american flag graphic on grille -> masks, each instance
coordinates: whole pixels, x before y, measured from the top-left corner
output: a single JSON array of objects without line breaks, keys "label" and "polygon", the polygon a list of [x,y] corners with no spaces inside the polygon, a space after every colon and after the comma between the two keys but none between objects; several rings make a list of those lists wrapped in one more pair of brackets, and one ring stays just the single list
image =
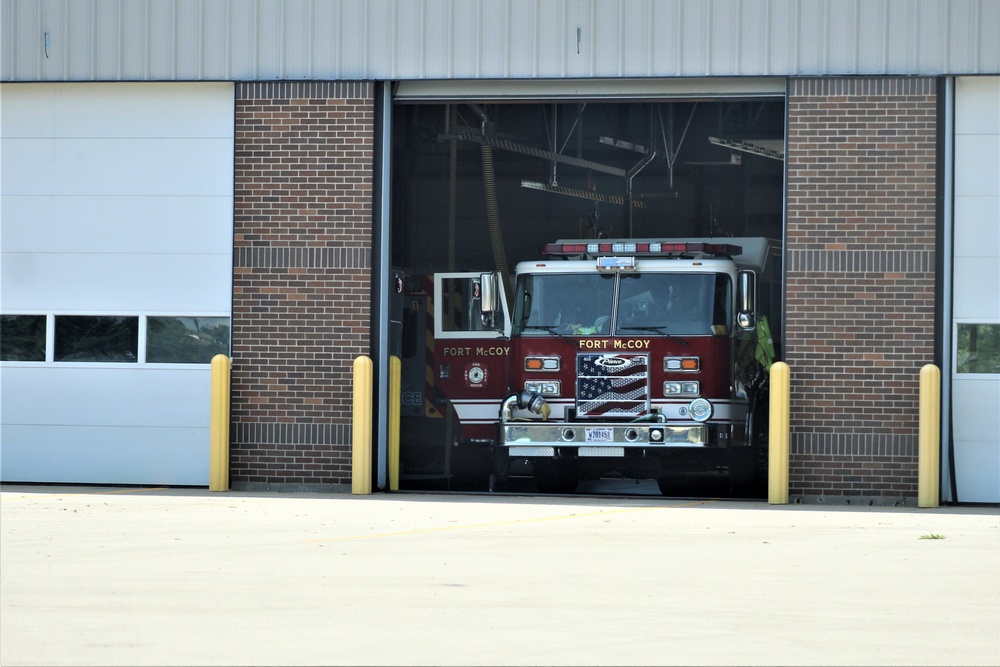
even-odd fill
[{"label": "american flag graphic on grille", "polygon": [[596,353],[582,353],[577,356],[577,416],[582,417],[636,417],[649,413],[649,368],[648,355],[628,353],[618,354]]}]

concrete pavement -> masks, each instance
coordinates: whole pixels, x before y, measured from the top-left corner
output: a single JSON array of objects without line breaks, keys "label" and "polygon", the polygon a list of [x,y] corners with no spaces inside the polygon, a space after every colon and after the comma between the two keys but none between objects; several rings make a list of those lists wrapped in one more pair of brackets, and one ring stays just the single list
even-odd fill
[{"label": "concrete pavement", "polygon": [[219,493],[198,490],[5,486],[0,489],[0,665],[696,665],[1000,665],[1000,517],[997,508],[950,507],[934,509],[797,505],[771,507],[761,502],[681,500],[651,496],[550,498],[487,495]]}]

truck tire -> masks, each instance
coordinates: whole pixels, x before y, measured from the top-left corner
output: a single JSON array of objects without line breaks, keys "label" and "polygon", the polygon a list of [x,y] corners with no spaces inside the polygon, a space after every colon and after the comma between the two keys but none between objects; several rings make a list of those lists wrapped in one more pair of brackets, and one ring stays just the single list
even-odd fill
[{"label": "truck tire", "polygon": [[767,489],[769,446],[768,441],[769,425],[769,404],[767,389],[758,392],[748,419],[747,428],[748,446],[734,448],[730,453],[730,485],[732,493],[748,497],[766,497]]},{"label": "truck tire", "polygon": [[573,460],[538,459],[533,461],[534,474],[539,492],[547,494],[571,494],[575,492],[580,480],[579,465]]}]

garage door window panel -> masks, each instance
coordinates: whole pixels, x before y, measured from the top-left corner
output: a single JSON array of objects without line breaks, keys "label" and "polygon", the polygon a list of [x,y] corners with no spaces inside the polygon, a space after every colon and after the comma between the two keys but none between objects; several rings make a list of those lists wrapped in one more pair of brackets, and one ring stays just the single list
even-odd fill
[{"label": "garage door window panel", "polygon": [[146,349],[146,363],[211,363],[212,358],[219,354],[229,354],[230,332],[229,317],[159,317],[149,316],[147,320]]},{"label": "garage door window panel", "polygon": [[961,374],[1000,374],[1000,324],[976,323],[958,323],[957,328],[956,344],[957,348],[957,372]]},{"label": "garage door window panel", "polygon": [[55,337],[54,360],[64,362],[93,362],[138,363],[138,338],[139,318],[123,316],[56,316],[55,321]]},{"label": "garage door window panel", "polygon": [[45,361],[46,315],[1,315],[0,320],[0,361],[20,361],[24,362]]}]

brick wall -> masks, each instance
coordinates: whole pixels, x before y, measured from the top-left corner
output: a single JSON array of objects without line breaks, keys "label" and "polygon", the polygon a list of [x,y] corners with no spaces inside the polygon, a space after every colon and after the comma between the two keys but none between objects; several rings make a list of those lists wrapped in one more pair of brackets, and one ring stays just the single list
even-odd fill
[{"label": "brick wall", "polygon": [[800,498],[836,496],[885,500],[916,498],[917,480],[919,369],[933,361],[935,320],[936,83],[930,78],[849,78],[793,80],[788,101],[788,177],[786,287],[787,292],[786,359],[792,370],[790,494]]},{"label": "brick wall", "polygon": [[374,100],[371,82],[310,82],[306,83],[243,83],[236,85],[232,411],[230,480],[234,488],[265,488],[298,485],[311,487],[350,484],[351,369],[354,357],[370,354],[373,142],[374,138]]}]

